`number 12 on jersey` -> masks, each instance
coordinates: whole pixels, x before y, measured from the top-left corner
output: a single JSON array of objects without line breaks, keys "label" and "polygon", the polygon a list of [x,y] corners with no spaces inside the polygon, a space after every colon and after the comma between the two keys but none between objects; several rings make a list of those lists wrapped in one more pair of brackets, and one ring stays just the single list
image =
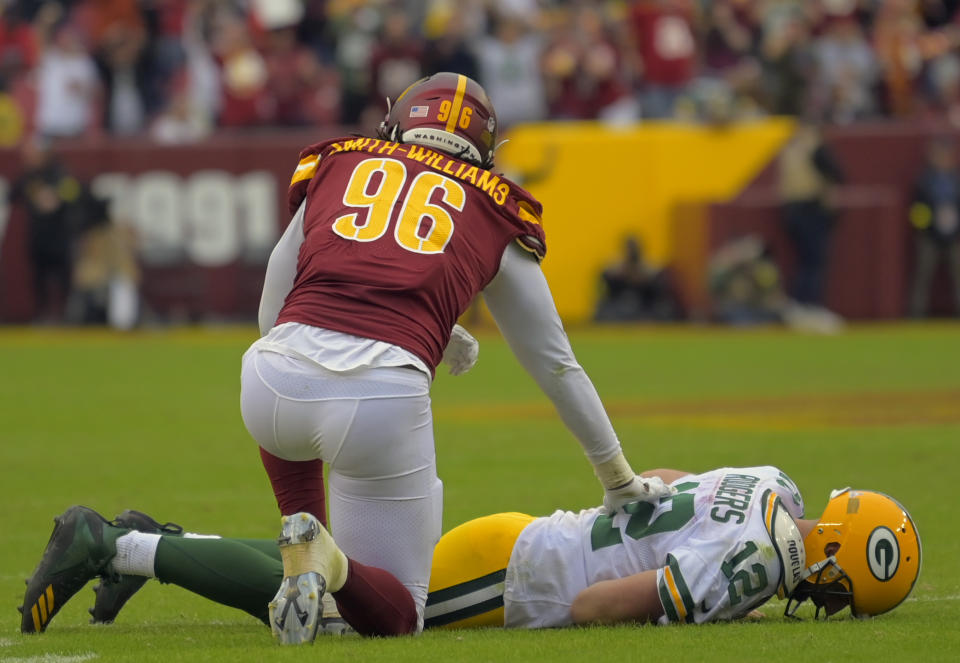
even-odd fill
[{"label": "number 12 on jersey", "polygon": [[[750,565],[748,570],[745,564],[752,556],[758,552],[758,547],[754,541],[748,541],[740,551],[722,564],[721,569],[725,577],[729,580],[728,589],[731,606],[737,605],[746,597],[750,597],[759,593],[766,587],[768,579],[765,566],[757,562]],[[735,572],[735,568],[741,565],[745,567]]]}]

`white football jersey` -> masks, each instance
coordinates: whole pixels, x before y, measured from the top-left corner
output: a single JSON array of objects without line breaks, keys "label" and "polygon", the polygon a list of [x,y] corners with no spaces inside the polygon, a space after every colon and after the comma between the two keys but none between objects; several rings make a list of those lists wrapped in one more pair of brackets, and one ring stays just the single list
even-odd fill
[{"label": "white football jersey", "polygon": [[794,483],[778,468],[768,466],[747,468],[722,468],[702,474],[684,476],[672,484],[679,492],[657,504],[634,502],[607,516],[598,507],[579,512],[559,511],[548,517],[538,518],[523,530],[514,546],[505,577],[505,626],[527,628],[557,627],[571,624],[570,606],[580,591],[599,581],[626,577],[644,571],[657,570],[658,589],[664,613],[659,622],[701,622],[739,618],[777,593],[787,573],[795,582],[805,563],[801,537],[792,519],[804,517],[803,500]]}]

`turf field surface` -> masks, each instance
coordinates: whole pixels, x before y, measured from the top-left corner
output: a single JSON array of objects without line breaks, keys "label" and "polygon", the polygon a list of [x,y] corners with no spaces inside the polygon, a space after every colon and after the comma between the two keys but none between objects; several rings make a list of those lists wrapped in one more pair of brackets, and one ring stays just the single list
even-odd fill
[{"label": "turf field surface", "polygon": [[[292,660],[315,656],[325,661],[522,660],[581,661],[585,658],[737,661],[788,657],[819,661],[906,660],[953,661],[959,652],[960,538],[953,531],[960,436],[960,325],[944,324],[856,326],[835,337],[798,335],[778,329],[738,330],[686,327],[589,329],[570,332],[579,359],[595,381],[635,468],[670,467],[700,471],[723,465],[776,464],[789,473],[805,495],[809,516],[823,508],[830,489],[848,485],[878,489],[898,497],[911,511],[923,538],[925,562],[912,598],[894,612],[869,621],[837,620],[825,623],[783,621],[781,602],[767,603],[763,621],[693,627],[618,627],[536,632],[437,632],[400,640],[323,639],[307,650],[278,648],[259,621],[174,588],[149,582],[109,627],[86,624],[94,593],[85,588],[57,615],[46,634],[22,637],[18,630],[24,578],[32,571],[52,528],[52,517],[77,502],[110,516],[132,507],[195,531],[268,538],[276,536],[278,521],[266,477],[239,417],[239,359],[256,332],[251,328],[201,328],[116,334],[104,331],[0,328],[0,476],[7,503],[0,513],[0,661]],[[576,509],[598,503],[601,492],[578,446],[494,332],[480,334],[481,361],[470,374],[454,379],[440,372],[433,391],[440,473],[445,482],[445,529],[474,516],[512,509],[543,515],[557,508]]]}]

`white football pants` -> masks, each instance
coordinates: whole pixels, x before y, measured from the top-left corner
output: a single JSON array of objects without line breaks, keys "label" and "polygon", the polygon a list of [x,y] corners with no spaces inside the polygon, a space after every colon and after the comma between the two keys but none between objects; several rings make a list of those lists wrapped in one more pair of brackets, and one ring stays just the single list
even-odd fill
[{"label": "white football pants", "polygon": [[320,458],[329,466],[328,502],[331,533],[345,554],[359,562],[389,571],[409,589],[417,606],[421,629],[434,547],[440,536],[442,524],[442,484],[437,475],[428,377],[418,370],[388,367],[364,369],[347,373],[331,372],[315,364],[276,353],[252,349],[244,355],[241,376],[241,415],[249,432],[265,451],[286,460],[299,461]]}]

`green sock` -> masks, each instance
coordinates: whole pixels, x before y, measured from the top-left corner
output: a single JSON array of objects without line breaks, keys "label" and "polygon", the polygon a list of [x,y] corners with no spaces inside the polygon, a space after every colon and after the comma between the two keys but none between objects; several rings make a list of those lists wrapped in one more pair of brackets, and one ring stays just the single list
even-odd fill
[{"label": "green sock", "polygon": [[[268,602],[274,598],[283,578],[283,568],[275,541],[238,540],[219,538],[184,538],[173,536],[163,536],[158,544],[154,565],[157,578],[164,583],[171,583],[219,603],[240,609],[268,624]],[[273,546],[276,558],[264,553],[267,542]],[[257,541],[255,546],[249,541]]]}]

